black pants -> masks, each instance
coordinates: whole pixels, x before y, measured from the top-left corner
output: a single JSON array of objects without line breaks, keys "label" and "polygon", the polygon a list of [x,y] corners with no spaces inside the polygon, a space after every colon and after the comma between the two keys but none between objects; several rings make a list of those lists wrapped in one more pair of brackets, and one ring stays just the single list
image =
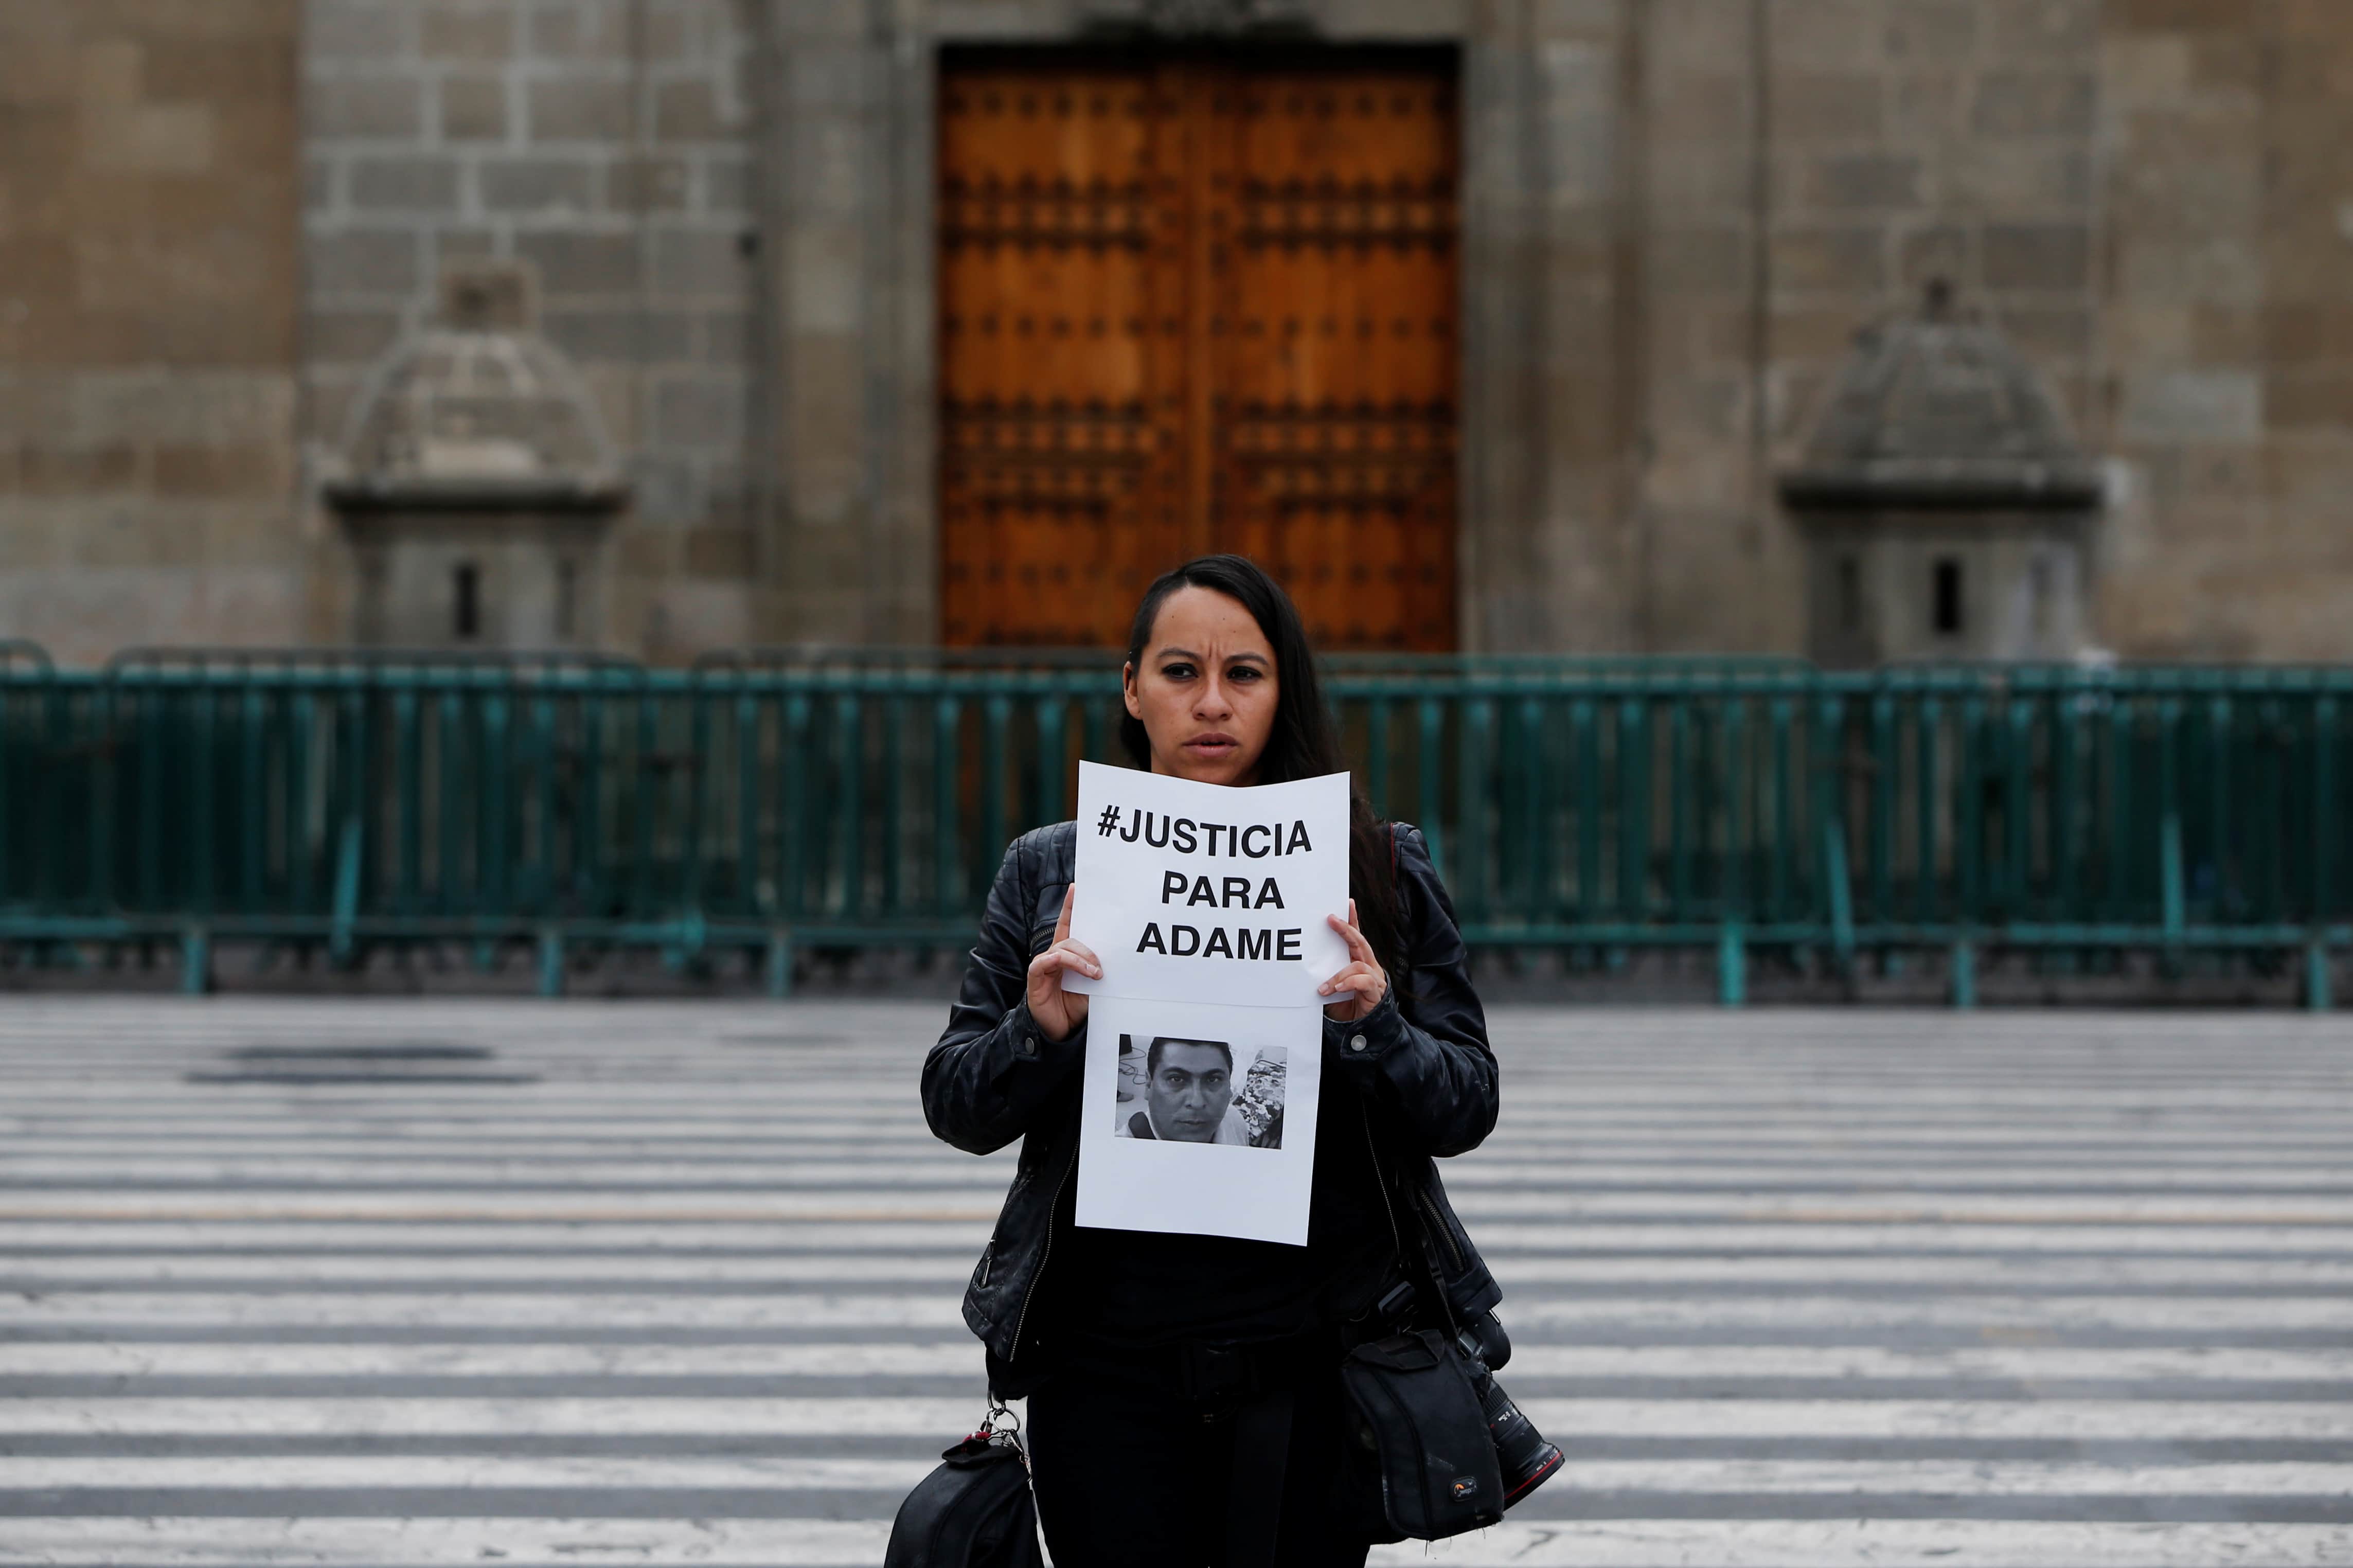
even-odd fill
[{"label": "black pants", "polygon": [[[1056,1568],[1210,1568],[1226,1561],[1227,1501],[1233,1480],[1234,1422],[1229,1410],[1187,1403],[1159,1390],[1075,1370],[1060,1375],[1031,1394],[1029,1404],[1028,1437],[1041,1525]],[[1310,1380],[1296,1390],[1275,1561],[1286,1568],[1363,1568],[1369,1546],[1340,1538],[1331,1523],[1329,1498],[1342,1444],[1337,1371]]]}]

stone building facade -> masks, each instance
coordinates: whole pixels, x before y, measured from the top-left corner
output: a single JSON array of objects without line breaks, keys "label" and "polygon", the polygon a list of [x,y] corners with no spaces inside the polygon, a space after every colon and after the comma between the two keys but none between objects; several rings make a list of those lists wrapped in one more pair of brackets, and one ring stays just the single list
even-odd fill
[{"label": "stone building facade", "polygon": [[1459,502],[1453,626],[1466,648],[1799,651],[1806,644],[1805,552],[1775,481],[1799,459],[1855,334],[1943,279],[2026,354],[2105,474],[2106,505],[2088,554],[2093,639],[2127,657],[2328,659],[2353,648],[2353,5],[2325,0],[79,0],[0,9],[0,629],[85,660],[132,643],[346,640],[353,617],[353,552],[324,500],[374,365],[430,319],[445,267],[488,257],[531,271],[545,336],[576,365],[626,462],[630,504],[615,527],[608,644],[664,660],[715,645],[813,640],[929,642],[941,634],[937,140],[944,51],[1019,47],[1225,49],[1407,44],[1451,51],[1461,87]]},{"label": "stone building facade", "polygon": [[321,569],[304,531],[297,430],[302,335],[299,0],[227,0],[203,5],[100,4],[0,6],[0,635],[36,639],[63,658],[94,659],[125,645],[290,637],[304,626],[308,586]]}]

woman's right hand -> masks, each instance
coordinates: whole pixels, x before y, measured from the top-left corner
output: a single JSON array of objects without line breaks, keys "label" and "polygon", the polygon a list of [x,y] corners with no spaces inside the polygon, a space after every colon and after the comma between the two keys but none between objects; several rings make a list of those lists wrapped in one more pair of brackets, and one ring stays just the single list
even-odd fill
[{"label": "woman's right hand", "polygon": [[1067,888],[1051,944],[1029,963],[1027,977],[1027,1006],[1041,1031],[1053,1042],[1064,1040],[1086,1020],[1089,997],[1065,991],[1062,984],[1064,972],[1073,972],[1092,979],[1101,979],[1103,972],[1095,954],[1086,945],[1070,938],[1076,888]]}]

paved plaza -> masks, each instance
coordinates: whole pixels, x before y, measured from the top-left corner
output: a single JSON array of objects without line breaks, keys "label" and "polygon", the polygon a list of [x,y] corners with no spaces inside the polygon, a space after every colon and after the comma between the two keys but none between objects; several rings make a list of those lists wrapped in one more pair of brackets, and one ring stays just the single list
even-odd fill
[{"label": "paved plaza", "polygon": [[[940,1005],[15,999],[0,1003],[0,1563],[162,1564],[875,1564],[899,1498],[982,1411],[979,1356],[957,1308],[1013,1162],[966,1157],[927,1137],[916,1078]],[[1502,1282],[1519,1352],[1504,1382],[1570,1459],[1563,1476],[1484,1535],[1377,1552],[1383,1563],[2160,1568],[2353,1563],[2353,1022],[2276,1015],[1616,1011],[1499,1008],[1505,1107],[1496,1135],[1445,1173]]]}]

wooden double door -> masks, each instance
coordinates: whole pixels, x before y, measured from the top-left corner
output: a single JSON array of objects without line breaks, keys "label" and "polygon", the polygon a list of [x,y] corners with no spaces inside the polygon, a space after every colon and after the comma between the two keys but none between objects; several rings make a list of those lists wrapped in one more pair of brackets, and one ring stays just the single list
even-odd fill
[{"label": "wooden double door", "polygon": [[949,55],[942,64],[939,169],[943,637],[949,644],[1124,646],[1134,605],[1151,577],[1191,555],[1224,549],[1251,555],[1285,583],[1321,647],[1444,651],[1455,647],[1459,234],[1456,69],[1452,56],[1398,51],[1217,57],[987,51]]}]

